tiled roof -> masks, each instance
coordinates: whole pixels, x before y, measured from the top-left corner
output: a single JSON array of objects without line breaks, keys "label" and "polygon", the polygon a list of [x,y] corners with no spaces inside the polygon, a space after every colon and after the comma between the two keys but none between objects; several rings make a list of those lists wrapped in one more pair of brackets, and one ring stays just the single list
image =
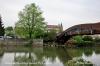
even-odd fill
[{"label": "tiled roof", "polygon": [[59,28],[59,26],[57,25],[47,25],[48,28]]}]

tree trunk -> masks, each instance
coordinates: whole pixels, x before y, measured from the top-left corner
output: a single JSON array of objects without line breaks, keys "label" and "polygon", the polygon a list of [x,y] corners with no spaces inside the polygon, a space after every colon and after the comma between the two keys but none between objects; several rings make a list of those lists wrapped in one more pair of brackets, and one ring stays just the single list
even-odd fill
[{"label": "tree trunk", "polygon": [[32,33],[30,31],[29,35],[29,39],[33,38],[32,37]]}]

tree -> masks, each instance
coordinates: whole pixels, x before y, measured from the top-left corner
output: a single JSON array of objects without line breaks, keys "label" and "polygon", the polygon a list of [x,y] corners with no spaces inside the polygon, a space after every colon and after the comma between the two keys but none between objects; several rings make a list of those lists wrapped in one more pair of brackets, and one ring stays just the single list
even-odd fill
[{"label": "tree", "polygon": [[93,38],[90,36],[84,36],[82,39],[85,41],[93,41]]},{"label": "tree", "polygon": [[5,33],[4,26],[3,27],[1,16],[0,17],[0,36],[4,36]]},{"label": "tree", "polygon": [[49,33],[48,31],[48,36],[49,40],[54,40],[55,39],[57,34],[55,29],[52,29]]},{"label": "tree", "polygon": [[55,29],[51,29],[51,30],[45,33],[44,36],[44,41],[46,42],[47,41],[51,41],[51,42],[55,40],[57,34]]},{"label": "tree", "polygon": [[15,25],[15,30],[16,34],[20,36],[21,37],[25,37],[26,39],[26,37],[30,38],[30,39],[34,37],[34,38],[44,32],[46,24],[45,25],[44,18],[42,16],[42,12],[38,6],[37,6],[33,3],[28,5],[26,5],[24,10],[23,8],[23,11],[20,11],[18,15],[19,15],[19,19],[17,23]]},{"label": "tree", "polygon": [[13,27],[11,26],[9,26],[5,28],[6,30],[11,31],[13,30]]},{"label": "tree", "polygon": [[12,26],[9,26],[5,28],[5,33],[7,36],[11,36],[14,37],[14,33],[13,28]]}]

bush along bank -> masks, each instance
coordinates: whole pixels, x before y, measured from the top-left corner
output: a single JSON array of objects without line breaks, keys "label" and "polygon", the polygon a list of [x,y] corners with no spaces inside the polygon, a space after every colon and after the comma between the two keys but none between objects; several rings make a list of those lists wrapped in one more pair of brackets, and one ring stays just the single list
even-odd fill
[{"label": "bush along bank", "polygon": [[74,47],[91,47],[95,45],[95,43],[92,37],[90,36],[81,36],[77,35],[79,36],[75,36],[70,39],[67,43],[67,46]]}]

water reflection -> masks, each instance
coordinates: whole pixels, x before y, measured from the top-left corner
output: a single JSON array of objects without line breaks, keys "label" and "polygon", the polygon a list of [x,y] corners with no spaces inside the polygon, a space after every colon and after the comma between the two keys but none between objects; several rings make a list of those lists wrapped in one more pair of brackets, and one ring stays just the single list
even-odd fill
[{"label": "water reflection", "polygon": [[66,66],[66,63],[75,58],[82,58],[84,60],[89,61],[94,64],[98,66],[100,66],[100,62],[99,64],[100,58],[100,51],[99,47],[97,48],[73,48],[57,47],[40,47],[36,48],[30,47],[32,48],[28,47],[12,47],[6,48],[8,47],[4,47],[0,48],[0,66]]},{"label": "water reflection", "polygon": [[91,62],[87,61],[82,58],[73,58],[73,59],[68,61],[66,64],[68,66],[93,66],[93,64]]}]

